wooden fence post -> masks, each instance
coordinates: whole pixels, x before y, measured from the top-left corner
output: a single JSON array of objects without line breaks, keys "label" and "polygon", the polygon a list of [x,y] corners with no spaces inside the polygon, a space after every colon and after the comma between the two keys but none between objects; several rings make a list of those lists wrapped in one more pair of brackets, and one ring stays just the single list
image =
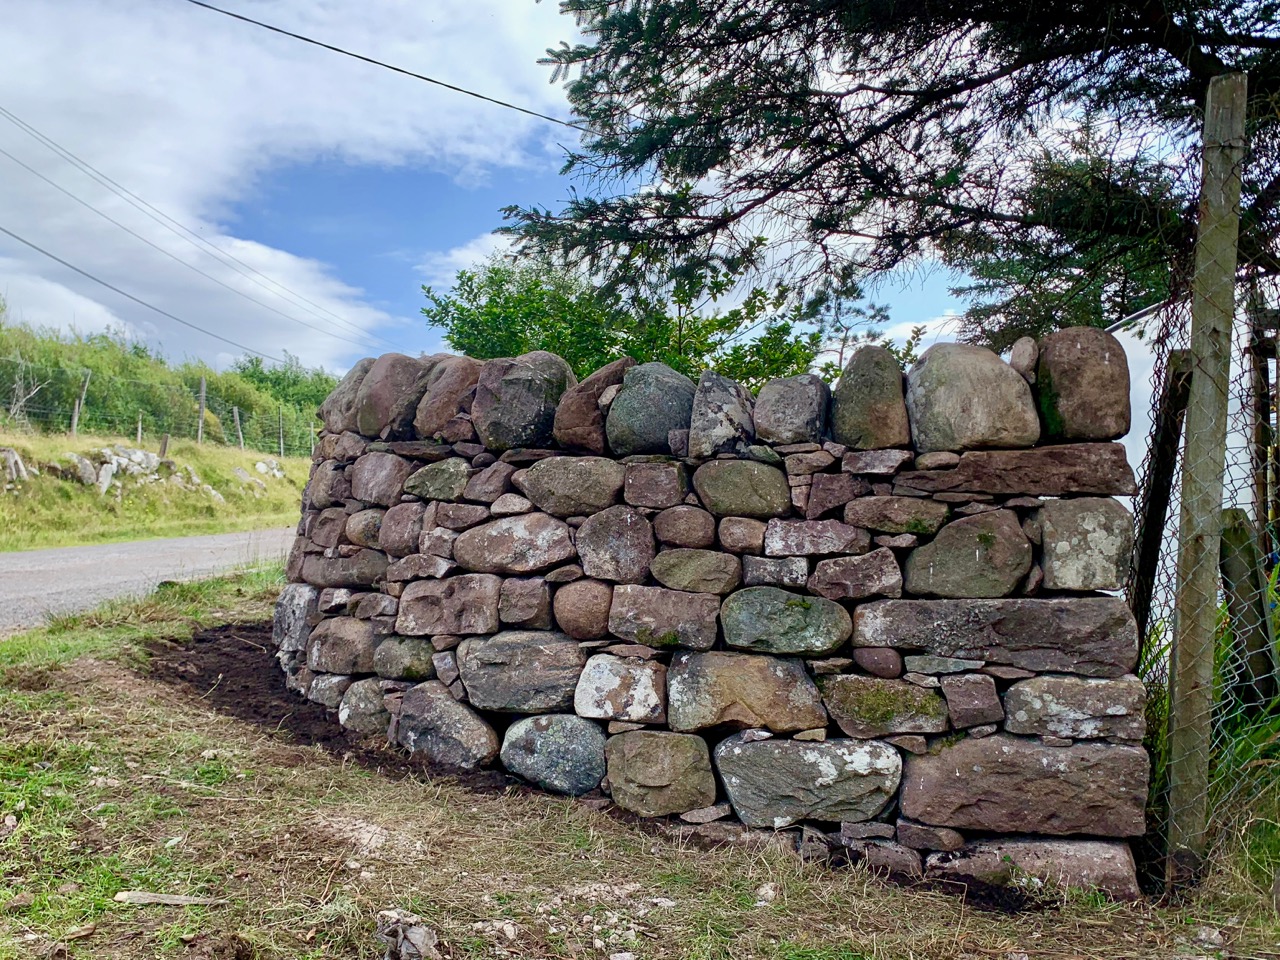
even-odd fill
[{"label": "wooden fence post", "polygon": [[162,437],[159,452],[160,459],[164,459],[167,455],[167,452],[170,439],[170,435],[166,432]]},{"label": "wooden fence post", "polygon": [[1165,879],[1173,888],[1193,881],[1200,872],[1208,840],[1208,794],[1212,728],[1214,644],[1218,605],[1220,541],[1230,358],[1239,229],[1240,167],[1244,154],[1247,76],[1237,73],[1211,79],[1205,105],[1201,194],[1192,288],[1191,351],[1193,369],[1186,422],[1187,439],[1182,482],[1175,632],[1170,669],[1168,858]]},{"label": "wooden fence post", "polygon": [[233,406],[233,418],[238,440],[239,449],[244,450],[244,440],[238,406]]},{"label": "wooden fence post", "polygon": [[203,374],[200,379],[199,392],[199,402],[197,432],[197,443],[202,445],[203,439],[205,414],[206,412],[206,379]]},{"label": "wooden fence post", "polygon": [[70,432],[72,436],[76,436],[78,432],[79,421],[84,405],[91,376],[91,370],[87,370],[84,377],[79,395],[73,405],[72,417],[70,427]]},{"label": "wooden fence post", "polygon": [[1275,656],[1275,635],[1266,590],[1267,577],[1259,555],[1257,529],[1243,508],[1229,508],[1223,511],[1223,528],[1220,552],[1220,566],[1233,647],[1223,670],[1224,697],[1232,700],[1234,713],[1256,716],[1280,694]]}]

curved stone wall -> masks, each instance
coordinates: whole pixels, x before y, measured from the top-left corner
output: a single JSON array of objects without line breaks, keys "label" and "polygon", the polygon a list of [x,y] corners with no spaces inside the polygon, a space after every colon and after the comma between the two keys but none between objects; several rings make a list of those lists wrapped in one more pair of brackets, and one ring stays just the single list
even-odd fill
[{"label": "curved stone wall", "polygon": [[276,619],[277,655],[291,688],[336,712],[336,720],[357,733],[379,734],[441,766],[469,769],[495,764],[544,789],[578,796],[599,790],[639,817],[679,816],[710,836],[802,826],[805,841],[825,840],[876,866],[910,876],[991,878],[1019,871],[1136,896],[1133,862],[1124,839],[1142,834],[1148,772],[1135,625],[1117,590],[1132,552],[1131,516],[1115,497],[1135,492],[1119,437],[1129,429],[1129,375],[1121,346],[1102,330],[1071,329],[1019,344],[1012,366],[981,347],[934,345],[905,376],[883,348],[858,349],[834,390],[811,374],[769,382],[755,395],[710,370],[697,383],[660,364],[618,360],[578,383],[563,360],[546,352],[499,360],[391,355],[359,362],[320,409],[324,424]]}]

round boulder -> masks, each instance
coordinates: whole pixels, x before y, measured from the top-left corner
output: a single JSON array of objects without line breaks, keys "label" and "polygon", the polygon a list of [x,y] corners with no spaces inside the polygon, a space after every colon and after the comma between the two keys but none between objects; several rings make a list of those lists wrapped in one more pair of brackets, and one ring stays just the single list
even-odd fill
[{"label": "round boulder", "polygon": [[903,398],[902,373],[897,360],[885,347],[874,345],[864,345],[855,351],[832,392],[831,413],[831,429],[833,439],[854,449],[875,449],[905,446],[911,442],[911,434]]},{"label": "round boulder", "polygon": [[1037,398],[1047,437],[1052,439],[1105,441],[1123,437],[1130,428],[1130,380],[1127,359],[1122,346],[1114,336],[1101,328],[1075,327],[1050,333],[1040,343],[1035,377]]},{"label": "round boulder", "polygon": [[655,555],[655,546],[652,528],[648,520],[635,508],[620,505],[611,507],[588,518],[577,530],[576,545],[584,573],[589,577],[621,583],[638,584],[645,579]]},{"label": "round boulder", "polygon": [[690,424],[696,387],[692,380],[662,363],[653,362],[631,367],[625,371],[622,387],[610,406],[605,425],[608,443],[614,454],[620,457],[638,454],[670,452],[669,433],[675,430],[687,430]]},{"label": "round boulder", "polygon": [[575,796],[583,795],[598,787],[606,771],[605,750],[606,736],[597,723],[571,714],[555,714],[520,719],[506,730],[499,759],[507,770],[549,791]]},{"label": "round boulder", "polygon": [[480,371],[471,413],[474,427],[481,443],[491,450],[502,451],[518,447],[545,447],[551,442],[557,403],[566,390],[577,383],[573,372],[562,358],[545,351],[535,351],[516,358],[501,358],[488,361]]},{"label": "round boulder", "polygon": [[1040,436],[1040,422],[1027,381],[991,350],[968,344],[949,343],[930,346],[908,373],[906,400],[916,451],[961,451],[982,448],[1018,448],[1034,446]]},{"label": "round boulder", "polygon": [[613,596],[613,585],[592,579],[580,579],[559,587],[553,599],[553,612],[556,623],[564,633],[576,640],[594,640],[604,637],[608,632],[609,614]]}]

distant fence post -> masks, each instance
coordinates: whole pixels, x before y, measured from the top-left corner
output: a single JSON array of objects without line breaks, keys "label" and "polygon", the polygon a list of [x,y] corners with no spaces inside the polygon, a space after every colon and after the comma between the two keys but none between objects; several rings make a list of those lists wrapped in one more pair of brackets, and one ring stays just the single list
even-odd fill
[{"label": "distant fence post", "polygon": [[199,402],[197,432],[197,443],[202,445],[203,439],[205,414],[206,412],[206,379],[203,374],[200,379],[199,392]]},{"label": "distant fence post", "polygon": [[170,438],[170,434],[166,433],[162,437],[159,452],[160,458],[164,459],[167,455]]},{"label": "distant fence post", "polygon": [[143,412],[139,411],[137,420],[136,439],[136,445],[140,448],[143,438]]},{"label": "distant fence post", "polygon": [[1175,630],[1170,669],[1168,857],[1166,863],[1166,881],[1175,888],[1196,879],[1207,847],[1207,815],[1212,731],[1214,644],[1218,608],[1219,568],[1231,337],[1234,315],[1242,162],[1244,151],[1247,80],[1243,73],[1213,77],[1206,97],[1200,207],[1193,282],[1190,352],[1193,367],[1186,420],[1186,449],[1182,483]]},{"label": "distant fence post", "polygon": [[70,427],[70,432],[72,436],[77,436],[80,417],[84,405],[91,376],[91,370],[87,370],[85,374],[80,392],[73,405],[72,417]]},{"label": "distant fence post", "polygon": [[240,450],[244,450],[244,440],[238,406],[233,406],[233,418]]},{"label": "distant fence post", "polygon": [[285,455],[284,424],[283,407],[281,404],[278,408],[278,419],[279,429],[278,433],[279,441],[279,455],[282,459]]}]

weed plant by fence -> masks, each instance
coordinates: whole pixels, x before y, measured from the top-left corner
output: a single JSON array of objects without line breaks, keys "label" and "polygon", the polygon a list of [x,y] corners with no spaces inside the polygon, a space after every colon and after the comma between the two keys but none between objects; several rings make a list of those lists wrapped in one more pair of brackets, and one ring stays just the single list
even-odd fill
[{"label": "weed plant by fence", "polygon": [[115,435],[134,439],[150,449],[158,446],[164,435],[234,446],[265,453],[309,457],[316,434],[315,410],[282,403],[264,411],[259,397],[218,394],[216,377],[205,388],[203,426],[199,388],[177,383],[94,375],[87,369],[36,365],[17,357],[0,357],[0,425],[12,430],[64,433],[76,433]]}]

